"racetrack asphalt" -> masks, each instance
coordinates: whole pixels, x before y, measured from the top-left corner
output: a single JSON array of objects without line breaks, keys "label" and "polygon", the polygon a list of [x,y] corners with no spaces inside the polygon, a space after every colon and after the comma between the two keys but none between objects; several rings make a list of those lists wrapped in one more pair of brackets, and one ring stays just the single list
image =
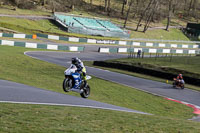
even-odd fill
[{"label": "racetrack asphalt", "polygon": [[[59,93],[51,91],[33,87],[26,85],[13,82],[4,80],[0,80],[0,103],[12,103],[31,104],[49,105],[66,106],[85,107],[89,108],[104,109],[119,111],[130,112],[142,114],[146,114],[151,115],[151,114],[138,111],[131,109],[126,108],[113,105],[96,101],[82,98],[80,97],[73,96],[66,94]],[[54,55],[55,59],[59,61],[59,62],[63,62],[62,59],[57,58]],[[88,58],[86,55],[87,60],[90,60],[94,58],[89,57],[90,56],[88,53]],[[116,57],[112,55],[113,56],[107,57],[110,58],[116,58]],[[57,53],[55,52],[50,52],[55,54]],[[65,66],[66,61],[63,65]],[[27,54],[30,52],[26,53]],[[32,53],[31,51],[30,54]],[[62,90],[62,85],[61,88]]]},{"label": "racetrack asphalt", "polygon": [[[97,108],[115,110],[128,112],[132,112],[144,114],[149,114],[147,113],[116,106],[91,100],[64,94],[54,92],[37,88],[31,87],[26,85],[15,83],[8,81],[0,80],[0,101],[3,102],[19,103],[38,104],[58,105],[65,106],[75,106],[84,107]],[[171,85],[154,81],[139,78],[118,73],[91,67],[87,67],[87,73],[94,76],[114,82],[121,84],[151,93],[160,96],[167,97],[186,102],[199,106],[200,106],[200,92],[195,91],[188,89],[181,90],[177,89],[173,89]],[[25,55],[38,59],[45,61],[63,66],[68,67],[70,66],[70,62],[72,57],[80,57],[83,61],[102,60],[112,59],[119,58],[125,58],[128,56],[124,54],[105,54],[94,52],[81,53],[77,52],[53,52],[47,51],[43,52],[39,51],[32,52],[25,52]]]},{"label": "racetrack asphalt", "polygon": [[[174,99],[192,104],[198,106],[200,106],[200,92],[192,90],[186,88],[183,90],[179,89],[175,89],[170,85],[168,84],[155,81],[139,78],[127,75],[100,69],[97,68],[87,67],[87,73],[94,76],[114,82],[128,86],[153,94]],[[127,55],[119,54],[105,54],[93,52],[81,53],[77,53],[57,52],[26,52],[25,54],[34,58],[60,65],[68,67],[70,65],[69,63],[72,57],[78,57],[83,60],[102,60],[118,58],[123,58],[127,57]]]},{"label": "racetrack asphalt", "polygon": [[143,114],[149,114],[138,111],[134,110],[113,105],[99,102],[97,101],[86,99],[80,98],[82,97],[77,97],[60,93],[55,92],[47,90],[37,88],[21,84],[4,80],[0,80],[0,102],[5,103],[13,103],[32,104],[52,105],[68,106],[83,107],[101,109],[115,110],[118,111],[131,112]]}]

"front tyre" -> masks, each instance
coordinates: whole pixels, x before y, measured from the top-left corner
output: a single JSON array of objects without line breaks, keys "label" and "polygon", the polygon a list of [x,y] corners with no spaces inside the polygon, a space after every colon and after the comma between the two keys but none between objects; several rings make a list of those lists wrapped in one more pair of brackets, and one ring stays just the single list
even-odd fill
[{"label": "front tyre", "polygon": [[173,85],[173,88],[176,88],[176,83],[174,81],[172,85]]},{"label": "front tyre", "polygon": [[72,81],[68,78],[65,78],[63,82],[63,89],[65,92],[69,92],[69,90],[70,90],[72,85]]},{"label": "front tyre", "polygon": [[86,84],[83,89],[83,92],[81,93],[80,94],[82,98],[88,98],[90,94],[90,86],[87,84]]}]

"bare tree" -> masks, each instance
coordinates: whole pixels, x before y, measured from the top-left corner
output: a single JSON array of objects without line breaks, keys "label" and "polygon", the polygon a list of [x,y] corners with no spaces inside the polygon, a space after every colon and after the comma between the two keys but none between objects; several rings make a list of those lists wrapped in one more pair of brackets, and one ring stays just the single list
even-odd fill
[{"label": "bare tree", "polygon": [[20,0],[11,0],[16,4],[17,8],[20,2]]},{"label": "bare tree", "polygon": [[159,6],[159,0],[155,0],[152,4],[150,9],[147,15],[146,16],[145,24],[143,32],[146,32],[149,27],[150,24],[153,19],[153,17],[156,11]]},{"label": "bare tree", "polygon": [[192,15],[195,19],[196,18],[196,14],[198,14],[197,11],[198,0],[194,0],[193,2],[192,11]]},{"label": "bare tree", "polygon": [[105,0],[105,12],[107,12],[108,6],[108,0]]},{"label": "bare tree", "polygon": [[132,19],[134,19],[137,14],[138,14],[140,6],[139,8],[139,1],[141,0],[136,0],[135,7],[134,6],[135,11],[133,16]]},{"label": "bare tree", "polygon": [[147,6],[141,14],[136,28],[136,31],[138,31],[139,26],[140,26],[142,21],[146,14],[148,12],[151,7],[151,5],[154,1],[155,0],[150,0]]},{"label": "bare tree", "polygon": [[168,31],[170,24],[172,13],[172,4],[173,0],[168,0],[168,12],[167,23],[166,30]]},{"label": "bare tree", "polygon": [[189,15],[191,8],[192,10],[193,0],[190,0],[190,2],[188,10],[187,15]]},{"label": "bare tree", "polygon": [[127,3],[127,0],[123,0],[122,8],[121,13],[123,16],[124,14],[124,10]]},{"label": "bare tree", "polygon": [[46,2],[46,0],[42,0],[39,2],[43,5],[41,6],[45,6]]},{"label": "bare tree", "polygon": [[108,0],[108,5],[107,9],[108,8],[107,10],[110,14],[111,9],[110,5],[111,7],[111,0]]},{"label": "bare tree", "polygon": [[126,26],[129,14],[133,1],[134,0],[131,0],[130,4],[129,5],[129,6],[126,17],[124,24],[124,29]]},{"label": "bare tree", "polygon": [[108,16],[110,13],[111,9],[110,5],[111,7],[111,0],[105,0],[105,10],[103,11],[108,12]]}]

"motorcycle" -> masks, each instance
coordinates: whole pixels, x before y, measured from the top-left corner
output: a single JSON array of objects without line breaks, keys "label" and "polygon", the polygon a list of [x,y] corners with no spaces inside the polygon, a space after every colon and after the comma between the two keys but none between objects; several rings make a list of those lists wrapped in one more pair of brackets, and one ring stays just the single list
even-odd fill
[{"label": "motorcycle", "polygon": [[174,80],[173,84],[173,88],[179,88],[184,89],[184,83],[185,85],[184,80],[177,80],[176,78],[172,79]]},{"label": "motorcycle", "polygon": [[86,80],[85,79],[84,81],[81,77],[81,74],[77,72],[77,68],[76,66],[72,64],[69,68],[64,71],[65,77],[64,81],[63,82],[63,90],[66,92],[72,91],[75,92],[80,93],[81,97],[86,98],[90,95],[90,87],[87,82],[87,81],[85,81],[87,80],[91,79],[91,76],[86,75],[86,79]]}]

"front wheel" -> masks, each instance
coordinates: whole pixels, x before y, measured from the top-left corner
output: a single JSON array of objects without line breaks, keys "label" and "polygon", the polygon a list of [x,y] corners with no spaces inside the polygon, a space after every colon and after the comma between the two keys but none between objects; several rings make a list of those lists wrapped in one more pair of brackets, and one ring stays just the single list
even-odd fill
[{"label": "front wheel", "polygon": [[70,88],[71,90],[72,84],[72,80],[68,78],[65,78],[63,82],[63,89],[65,92],[69,92]]},{"label": "front wheel", "polygon": [[173,85],[173,88],[176,88],[176,83],[174,81],[172,85]]},{"label": "front wheel", "polygon": [[83,89],[83,92],[81,93],[80,94],[82,98],[88,98],[90,94],[90,86],[87,84],[86,84]]}]

